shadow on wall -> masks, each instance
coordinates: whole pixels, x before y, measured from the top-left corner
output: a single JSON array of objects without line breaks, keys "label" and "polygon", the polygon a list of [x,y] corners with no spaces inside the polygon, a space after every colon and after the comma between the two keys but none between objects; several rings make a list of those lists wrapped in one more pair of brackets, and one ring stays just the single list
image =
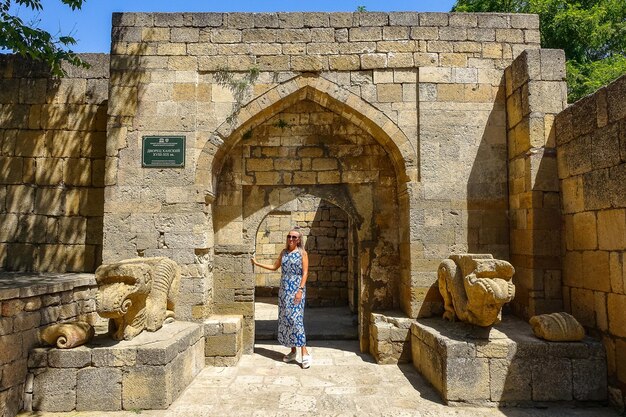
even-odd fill
[{"label": "shadow on wall", "polygon": [[43,271],[66,272],[93,271],[101,261],[104,187],[104,161],[106,150],[106,119],[108,103],[109,58],[102,54],[84,54],[82,58],[92,65],[90,70],[68,67],[68,76],[61,79],[51,78],[48,67],[13,55],[0,56],[1,75],[0,82],[0,138],[2,142],[0,161],[0,168],[4,174],[0,182],[2,229],[0,236],[0,260],[2,269],[12,271]]},{"label": "shadow on wall", "polygon": [[509,224],[508,215],[507,140],[505,105],[503,101],[505,88],[503,79],[492,109],[489,115],[474,158],[467,184],[467,227],[458,226],[456,230],[467,230],[467,253],[488,253],[493,254],[495,258],[509,260]]}]

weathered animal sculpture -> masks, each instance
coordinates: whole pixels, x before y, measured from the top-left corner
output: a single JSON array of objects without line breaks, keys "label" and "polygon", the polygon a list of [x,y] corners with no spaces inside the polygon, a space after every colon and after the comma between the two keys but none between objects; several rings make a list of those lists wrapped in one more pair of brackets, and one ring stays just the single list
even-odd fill
[{"label": "weathered animal sculpture", "polygon": [[452,321],[459,320],[476,325],[486,327],[500,322],[502,306],[513,299],[515,294],[515,287],[511,281],[514,271],[513,265],[505,261],[495,259],[489,254],[462,254],[458,255],[452,255],[441,263],[438,270],[438,282],[440,291],[444,299],[445,309],[443,317]]},{"label": "weathered animal sculpture", "polygon": [[60,349],[69,349],[80,346],[90,341],[94,335],[94,328],[88,323],[80,321],[76,322],[60,323],[51,325],[40,331],[39,338],[42,343],[55,346]]},{"label": "weathered animal sculpture", "polygon": [[101,266],[96,271],[96,280],[98,287],[96,299],[96,309],[99,315],[109,319],[109,333],[114,340],[130,340],[140,333],[145,329],[154,332],[161,328],[166,319],[174,316],[174,311],[180,279],[180,269],[176,262],[164,257],[155,258],[136,258]]},{"label": "weathered animal sculpture", "polygon": [[534,334],[539,338],[551,341],[581,341],[585,336],[585,331],[582,325],[570,314],[563,312],[539,315],[531,317],[530,321]]}]

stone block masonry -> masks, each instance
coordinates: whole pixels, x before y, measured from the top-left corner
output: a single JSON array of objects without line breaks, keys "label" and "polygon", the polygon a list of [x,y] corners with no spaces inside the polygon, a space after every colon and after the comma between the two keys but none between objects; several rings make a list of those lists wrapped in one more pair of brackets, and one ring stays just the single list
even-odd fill
[{"label": "stone block masonry", "polygon": [[113,343],[107,336],[99,336],[88,345],[73,349],[39,348],[32,350],[28,362],[33,381],[32,398],[32,410],[60,412],[77,411],[102,411],[167,409],[204,367],[204,335],[202,324],[175,322],[166,325],[157,332],[144,332],[132,340]]},{"label": "stone block masonry", "polygon": [[506,99],[507,107],[509,199],[510,225],[510,259],[515,268],[514,282],[517,294],[511,304],[518,315],[527,319],[534,315],[563,311],[560,219],[559,192],[556,158],[554,123],[556,115],[567,106],[567,90],[565,80],[565,57],[563,51],[542,49],[523,52],[506,71]]},{"label": "stone block masonry", "polygon": [[13,271],[92,272],[101,262],[102,240],[102,222],[104,206],[104,162],[106,143],[106,123],[109,77],[109,56],[101,54],[86,54],[81,57],[92,66],[89,70],[68,67],[68,76],[60,79],[51,78],[48,69],[19,57],[3,55],[0,59],[0,170],[3,174],[0,179],[0,270]]},{"label": "stone block masonry", "polygon": [[[341,208],[354,223],[353,272],[366,271],[361,288],[350,288],[364,307],[360,322],[364,351],[369,343],[369,311],[400,308],[410,317],[428,316],[442,309],[436,289],[436,266],[451,252],[491,253],[508,260],[506,121],[504,70],[524,49],[539,49],[539,19],[533,15],[407,13],[177,13],[122,13],[113,16],[111,99],[109,113],[103,256],[106,263],[136,256],[168,256],[183,266],[181,317],[200,320],[212,314],[244,315],[244,349],[251,352],[254,328],[252,304],[255,278],[247,259],[254,251],[260,224],[268,213],[307,193],[325,199]],[[142,135],[182,134],[187,137],[186,166],[180,170],[142,170],[138,164]],[[228,84],[219,81],[225,71],[243,88],[243,94],[233,94]],[[306,118],[309,107],[316,116]]]},{"label": "stone block masonry", "polygon": [[235,366],[239,361],[243,352],[243,316],[226,316],[214,316],[204,321],[205,350],[204,351],[206,366]]},{"label": "stone block masonry", "polygon": [[626,148],[626,76],[618,80],[570,106],[556,117],[556,142],[559,182],[561,193],[561,208],[563,215],[563,293],[565,309],[573,314],[585,327],[601,334],[606,351],[611,399],[618,407],[623,408],[626,397],[626,262]]},{"label": "stone block masonry", "polygon": [[389,364],[406,363],[412,361],[411,352],[411,336],[410,329],[414,320],[406,317],[400,312],[386,312],[382,313],[372,313],[370,321],[370,352],[374,357],[377,363],[382,364]]},{"label": "stone block masonry", "polygon": [[603,403],[607,400],[606,356],[603,346],[599,341],[587,338],[580,342],[547,342],[534,336],[528,323],[512,317],[505,318],[502,323],[493,327],[483,328],[459,322],[452,323],[439,319],[421,319],[411,325],[411,346],[413,363],[416,368],[432,385],[448,405],[513,406],[534,406],[559,402],[592,402]]},{"label": "stone block masonry", "polygon": [[39,344],[38,332],[46,326],[60,322],[80,320],[93,324],[99,323],[99,317],[95,311],[95,280],[92,274],[48,274],[42,275],[4,272],[0,274],[0,376],[0,417],[14,417],[23,407],[28,407],[32,400],[32,396],[27,395],[23,398],[25,387],[31,380],[27,378],[27,364],[30,351]]}]

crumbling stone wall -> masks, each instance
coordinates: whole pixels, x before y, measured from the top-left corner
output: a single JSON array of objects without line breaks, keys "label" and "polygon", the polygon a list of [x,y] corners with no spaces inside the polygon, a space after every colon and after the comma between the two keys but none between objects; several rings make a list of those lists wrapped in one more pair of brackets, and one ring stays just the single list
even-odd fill
[{"label": "crumbling stone wall", "polygon": [[104,166],[108,88],[109,60],[107,55],[86,54],[82,57],[91,64],[91,69],[68,68],[68,77],[59,79],[50,77],[49,69],[14,56],[4,55],[0,57],[0,173],[0,250],[0,269],[11,271],[93,271],[101,263],[103,210],[104,204]]},{"label": "crumbling stone wall", "polygon": [[[348,244],[349,217],[341,209],[319,198],[308,196],[303,196],[267,215],[261,224],[256,235],[256,256],[261,262],[272,264],[285,247],[285,240],[287,232],[296,226],[303,235],[303,247],[307,250],[309,261],[309,274],[307,282],[307,307],[348,305],[348,291],[355,289],[354,278],[348,283],[349,271]],[[256,296],[278,296],[281,273],[256,269],[255,279],[256,287],[255,292]],[[352,303],[351,308],[356,308]]]},{"label": "crumbling stone wall", "polygon": [[558,167],[562,199],[564,241],[563,292],[565,307],[587,328],[601,334],[607,353],[608,370],[612,399],[623,407],[626,390],[626,265],[624,261],[626,253],[626,139],[626,76],[570,106],[556,117],[556,136]]}]

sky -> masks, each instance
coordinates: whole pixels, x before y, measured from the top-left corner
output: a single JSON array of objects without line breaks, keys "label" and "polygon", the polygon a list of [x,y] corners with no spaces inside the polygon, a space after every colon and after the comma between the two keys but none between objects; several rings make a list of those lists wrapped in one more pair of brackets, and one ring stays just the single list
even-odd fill
[{"label": "sky", "polygon": [[76,38],[78,43],[70,48],[75,52],[110,52],[111,13],[115,12],[260,12],[321,11],[325,12],[340,11],[355,11],[358,6],[364,6],[367,11],[408,11],[431,12],[449,12],[455,0],[310,0],[305,2],[278,0],[228,0],[224,1],[202,0],[177,1],[173,0],[86,0],[81,10],[73,11],[59,0],[42,0],[44,10],[37,15],[22,7],[17,13],[25,22],[38,21],[37,26],[55,35],[65,35],[70,34]]}]

